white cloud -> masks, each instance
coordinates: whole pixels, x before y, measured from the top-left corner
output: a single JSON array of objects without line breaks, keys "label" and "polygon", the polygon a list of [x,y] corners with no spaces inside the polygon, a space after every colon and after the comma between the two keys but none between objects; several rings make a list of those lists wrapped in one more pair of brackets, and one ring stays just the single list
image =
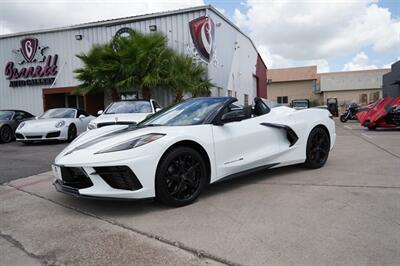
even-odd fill
[{"label": "white cloud", "polygon": [[365,51],[361,51],[361,52],[354,56],[351,61],[345,64],[343,68],[343,71],[362,70],[371,69],[375,69],[379,68],[375,65],[371,64],[369,64],[369,57],[363,52]]},{"label": "white cloud", "polygon": [[282,56],[277,54],[273,54],[270,52],[268,47],[263,45],[259,45],[257,48],[261,56],[264,60],[266,63],[268,68],[281,68],[301,66],[306,66],[317,65],[317,69],[318,73],[326,72],[330,72],[330,67],[328,61],[324,59],[302,60],[292,60],[285,58]]},{"label": "white cloud", "polygon": [[[333,1],[325,0],[306,0],[298,1],[292,0],[270,1],[247,0],[247,9],[244,13],[236,9],[234,13],[234,20],[237,25],[247,29],[257,44],[268,48],[269,60],[273,60],[273,66],[281,63],[301,62],[305,60],[316,60],[321,63],[333,57],[355,53],[367,47],[371,47],[377,52],[399,51],[400,43],[400,20],[393,17],[388,9],[379,7],[376,0],[367,0],[351,1],[339,0]],[[268,60],[264,58],[267,64]]]},{"label": "white cloud", "polygon": [[69,0],[71,1],[61,0],[4,0],[1,2],[0,15],[0,35],[9,33],[62,26],[66,26],[81,23],[132,16],[137,15],[184,8],[196,6],[204,5],[204,0],[171,0],[167,1],[159,0],[134,1],[124,0]]}]

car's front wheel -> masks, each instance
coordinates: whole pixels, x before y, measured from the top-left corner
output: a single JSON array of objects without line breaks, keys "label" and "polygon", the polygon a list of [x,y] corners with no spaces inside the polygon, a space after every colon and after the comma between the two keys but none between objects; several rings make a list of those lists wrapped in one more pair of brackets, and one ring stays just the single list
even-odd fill
[{"label": "car's front wheel", "polygon": [[330,149],[330,138],[328,134],[324,129],[320,127],[316,127],[311,131],[307,141],[305,166],[308,168],[315,169],[322,167],[327,161]]},{"label": "car's front wheel", "polygon": [[195,201],[207,183],[207,170],[206,165],[201,155],[194,149],[187,147],[179,147],[174,149],[164,156],[160,162],[157,170],[155,183],[156,197],[161,203],[171,206],[177,207],[187,205]]},{"label": "car's front wheel", "polygon": [[4,127],[0,128],[0,142],[6,143],[11,142],[12,138],[13,138],[13,134],[12,129],[8,126],[2,126]]},{"label": "car's front wheel", "polygon": [[77,130],[75,125],[73,124],[71,124],[68,129],[68,133],[67,140],[68,142],[72,142],[77,136]]}]

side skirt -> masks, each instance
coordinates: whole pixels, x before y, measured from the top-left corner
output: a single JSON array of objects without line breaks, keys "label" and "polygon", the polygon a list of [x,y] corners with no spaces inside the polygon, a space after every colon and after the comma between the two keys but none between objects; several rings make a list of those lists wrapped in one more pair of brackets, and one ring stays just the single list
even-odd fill
[{"label": "side skirt", "polygon": [[263,171],[271,168],[275,166],[279,165],[279,163],[272,163],[274,164],[269,164],[257,167],[243,171],[233,174],[229,175],[218,180],[213,183],[216,183],[221,182],[226,180],[244,176],[250,174]]}]

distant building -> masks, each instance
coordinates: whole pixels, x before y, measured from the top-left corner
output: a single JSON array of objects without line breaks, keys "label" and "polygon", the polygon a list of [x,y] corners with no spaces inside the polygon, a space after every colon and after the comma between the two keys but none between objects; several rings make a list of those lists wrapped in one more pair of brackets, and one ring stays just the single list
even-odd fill
[{"label": "distant building", "polygon": [[347,104],[353,101],[361,105],[365,105],[375,101],[382,97],[382,78],[384,74],[388,73],[391,69],[370,69],[372,70],[349,71],[337,72],[323,73],[319,74],[320,91],[322,92],[324,103],[329,98],[337,98],[340,107],[343,110]]},{"label": "distant building", "polygon": [[317,66],[309,66],[305,67],[286,68],[278,69],[267,69],[268,89],[268,99],[275,101],[281,104],[290,104],[292,100],[297,99],[302,99],[317,100],[321,98],[317,91]]},{"label": "distant building", "polygon": [[383,75],[383,97],[388,97],[390,96],[395,97],[399,97],[400,95],[400,60],[391,65],[391,70],[390,72]]}]

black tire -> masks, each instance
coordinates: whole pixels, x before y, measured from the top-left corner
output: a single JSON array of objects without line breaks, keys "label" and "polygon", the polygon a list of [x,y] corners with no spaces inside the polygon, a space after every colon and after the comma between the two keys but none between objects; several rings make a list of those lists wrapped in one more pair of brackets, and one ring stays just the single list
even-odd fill
[{"label": "black tire", "polygon": [[4,143],[8,143],[11,142],[14,137],[14,135],[12,129],[8,126],[6,125],[0,128],[0,142]]},{"label": "black tire", "polygon": [[164,155],[159,164],[157,170],[155,182],[156,198],[163,204],[175,207],[185,206],[194,202],[200,194],[207,183],[207,169],[203,157],[195,150],[188,147],[179,147],[172,150],[165,155]]},{"label": "black tire", "polygon": [[311,132],[308,138],[306,150],[306,160],[304,164],[307,168],[316,169],[322,167],[326,162],[328,158],[330,149],[330,138],[328,134],[324,129],[320,127],[315,127]]},{"label": "black tire", "polygon": [[68,129],[68,135],[67,140],[68,142],[72,142],[77,136],[77,130],[75,125],[73,124],[71,124]]},{"label": "black tire", "polygon": [[373,126],[368,126],[368,129],[371,130],[376,130],[377,128],[377,126],[375,125]]},{"label": "black tire", "polygon": [[348,120],[346,115],[344,114],[343,113],[340,117],[340,121],[343,123],[347,122],[347,120]]}]

